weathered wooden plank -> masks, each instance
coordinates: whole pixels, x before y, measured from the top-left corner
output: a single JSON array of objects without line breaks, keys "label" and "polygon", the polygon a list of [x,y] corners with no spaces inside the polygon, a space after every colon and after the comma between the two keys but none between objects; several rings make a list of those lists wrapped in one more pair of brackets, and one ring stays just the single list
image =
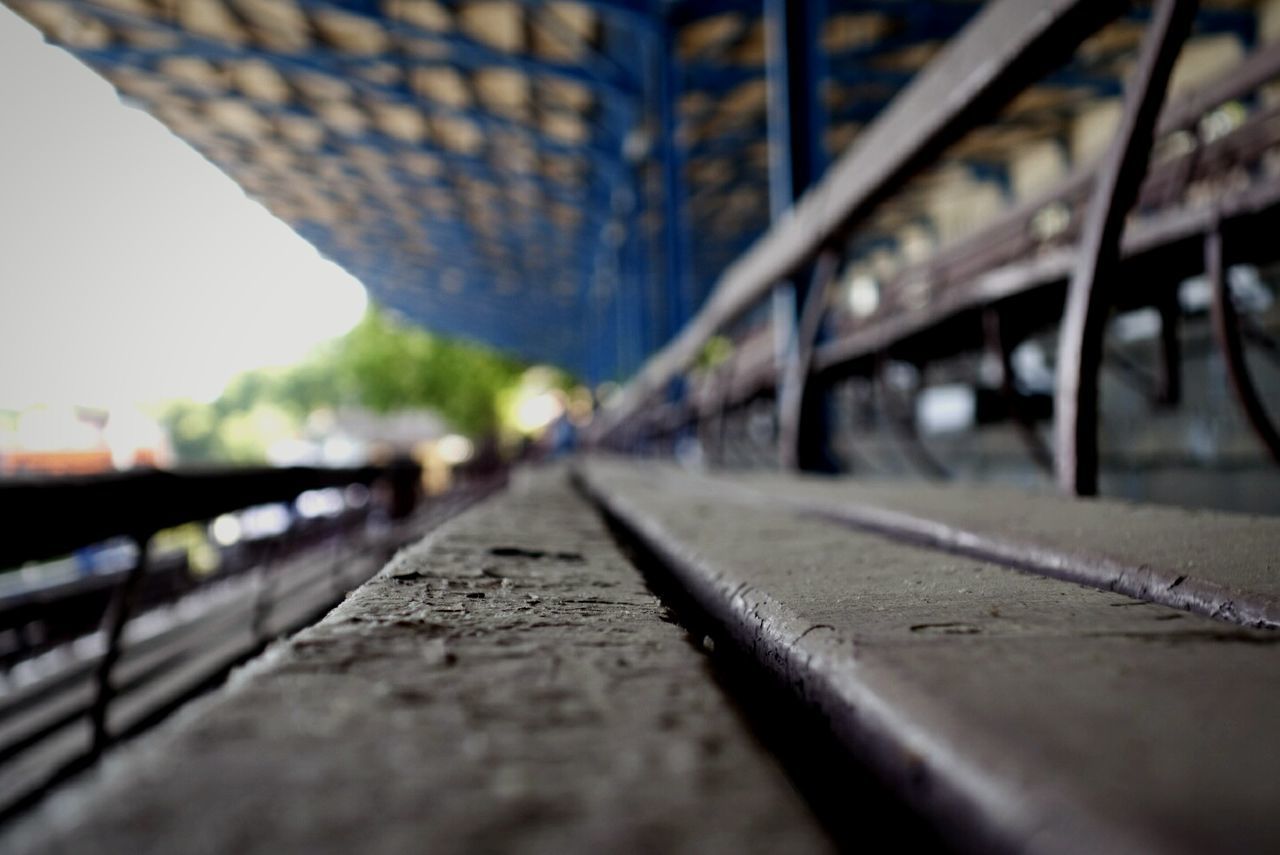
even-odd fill
[{"label": "weathered wooden plank", "polygon": [[593,463],[584,469],[588,489],[664,562],[677,580],[719,624],[722,633],[753,656],[829,720],[848,744],[878,766],[915,804],[951,829],[954,842],[976,851],[1063,852],[1272,852],[1279,846],[1280,740],[1274,725],[1280,694],[1280,635],[1234,627],[1147,603],[798,517],[785,504],[735,501],[734,490],[663,471]]},{"label": "weathered wooden plank", "polygon": [[748,490],[756,500],[774,502],[802,512],[948,550],[985,558],[1040,573],[1250,626],[1280,629],[1280,520],[1270,517],[1183,509],[1106,499],[1078,501],[1062,496],[995,485],[929,485],[804,478],[784,478],[763,473],[708,478],[707,489],[720,493],[734,485]]},{"label": "weathered wooden plank", "polygon": [[1,843],[12,851],[75,852],[92,839],[95,851],[520,852],[604,851],[727,852],[825,851],[831,846],[774,761],[757,745],[692,646],[620,551],[590,505],[572,491],[561,474],[551,471],[475,511],[403,554],[320,623],[279,647],[226,690],[121,754],[101,775],[60,795]]}]

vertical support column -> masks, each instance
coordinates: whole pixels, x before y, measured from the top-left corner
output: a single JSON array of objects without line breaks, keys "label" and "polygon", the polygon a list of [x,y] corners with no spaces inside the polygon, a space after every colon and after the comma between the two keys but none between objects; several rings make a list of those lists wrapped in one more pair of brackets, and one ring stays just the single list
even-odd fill
[{"label": "vertical support column", "polygon": [[1125,222],[1146,173],[1158,115],[1173,66],[1194,19],[1196,0],[1158,0],[1142,43],[1139,61],[1126,88],[1124,112],[1114,139],[1098,171],[1078,247],[1078,260],[1071,280],[1059,340],[1054,413],[1057,481],[1062,490],[1078,495],[1095,495],[1098,477],[1098,377],[1111,293],[1120,258],[1119,245]]},{"label": "vertical support column", "polygon": [[774,221],[783,215],[824,170],[826,159],[822,141],[822,116],[818,90],[824,73],[819,37],[826,10],[824,0],[764,0],[766,35],[770,188],[770,212]]},{"label": "vertical support column", "polygon": [[805,407],[807,390],[812,392],[812,386],[807,382],[812,363],[814,345],[817,340],[825,311],[827,295],[838,268],[840,259],[838,253],[828,249],[820,255],[813,267],[806,300],[785,361],[779,370],[777,389],[779,463],[786,469],[817,468],[803,466],[801,454],[806,445],[801,433],[805,426]]},{"label": "vertical support column", "polygon": [[687,270],[687,225],[685,217],[684,159],[677,140],[680,69],[675,50],[676,33],[669,20],[665,20],[654,42],[657,56],[658,96],[658,153],[663,171],[665,286],[665,320],[664,341],[669,341],[678,333],[691,315]]},{"label": "vertical support column", "polygon": [[[666,15],[657,31],[655,45],[658,85],[658,152],[663,172],[663,199],[665,296],[663,342],[670,342],[691,318],[694,308],[691,290],[689,238],[684,180],[684,154],[677,138],[679,118],[678,111],[682,74],[675,48],[677,33],[670,16]],[[685,399],[687,390],[684,376],[678,376],[671,379],[663,393],[667,401],[677,405]],[[678,428],[672,434],[663,424],[657,428],[664,446],[670,440],[672,450],[678,448],[683,431]]]},{"label": "vertical support column", "polygon": [[[819,89],[824,75],[820,30],[826,14],[826,0],[764,0],[767,60],[770,193],[770,208],[773,221],[781,217],[821,174],[826,165]],[[772,296],[776,355],[779,368],[779,401],[799,399],[798,423],[780,437],[780,459],[784,466],[810,471],[834,471],[829,445],[829,416],[826,396],[808,384],[808,365],[799,370],[792,363],[802,356],[798,340],[799,320],[803,313],[819,319],[813,323],[815,344],[821,324],[822,306],[806,309],[808,300],[825,300],[826,284],[811,290],[812,272],[800,271],[791,282],[776,285]],[[781,389],[789,377],[799,388]],[[780,422],[792,417],[780,411]]]},{"label": "vertical support column", "polygon": [[639,370],[646,357],[657,349],[658,344],[654,339],[650,297],[652,292],[651,242],[647,233],[650,219],[642,168],[637,167],[633,184],[637,202],[637,207],[631,223],[631,255],[633,262],[634,291],[631,296],[636,327],[637,347],[636,358],[633,364],[627,366],[620,376],[629,376]]},{"label": "vertical support column", "polygon": [[608,370],[599,372],[598,380],[617,379],[631,375],[656,346],[653,337],[650,303],[654,287],[646,261],[648,251],[645,219],[651,203],[644,185],[644,171],[654,153],[654,121],[647,112],[659,99],[655,67],[658,60],[653,47],[662,34],[661,20],[654,8],[646,8],[625,20],[615,15],[602,15],[601,48],[606,55],[635,56],[647,58],[640,68],[625,70],[638,86],[634,97],[605,99],[601,104],[600,120],[619,142],[617,174],[612,179],[608,203],[610,220],[605,240],[612,243],[611,258],[617,276],[614,309],[616,335],[615,358]]}]

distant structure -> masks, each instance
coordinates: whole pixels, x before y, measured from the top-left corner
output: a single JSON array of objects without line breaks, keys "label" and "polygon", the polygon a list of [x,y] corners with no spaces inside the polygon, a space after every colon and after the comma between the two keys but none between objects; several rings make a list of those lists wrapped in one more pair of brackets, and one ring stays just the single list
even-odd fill
[{"label": "distant structure", "polygon": [[152,418],[133,410],[106,411],[89,408],[42,406],[14,414],[11,429],[0,431],[0,475],[82,475],[126,469],[167,465],[172,462],[173,455],[165,429]]}]

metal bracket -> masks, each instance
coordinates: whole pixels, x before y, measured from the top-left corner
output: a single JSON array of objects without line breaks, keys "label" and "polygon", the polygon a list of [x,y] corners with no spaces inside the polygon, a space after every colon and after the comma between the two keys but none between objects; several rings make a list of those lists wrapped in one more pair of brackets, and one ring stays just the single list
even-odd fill
[{"label": "metal bracket", "polygon": [[1280,433],[1270,418],[1253,382],[1245,357],[1240,324],[1232,298],[1223,260],[1223,239],[1220,224],[1215,223],[1206,235],[1204,249],[1206,274],[1212,289],[1211,315],[1214,334],[1224,359],[1230,384],[1248,422],[1274,461],[1280,465]]},{"label": "metal bracket", "polygon": [[1100,167],[1084,222],[1077,263],[1068,290],[1066,308],[1059,338],[1054,416],[1057,482],[1064,491],[1078,495],[1095,495],[1098,479],[1098,376],[1115,275],[1119,267],[1119,242],[1128,213],[1135,202],[1148,165],[1158,116],[1172,70],[1198,8],[1196,0],[1158,0],[1142,43],[1138,65],[1126,90],[1125,108],[1117,134]]},{"label": "metal bracket", "polygon": [[812,277],[798,325],[793,326],[794,332],[781,369],[778,388],[779,444],[779,461],[784,469],[800,469],[803,452],[801,447],[804,437],[805,396],[809,391],[810,372],[814,350],[828,306],[827,296],[839,265],[839,253],[827,248],[819,257],[813,269]]}]

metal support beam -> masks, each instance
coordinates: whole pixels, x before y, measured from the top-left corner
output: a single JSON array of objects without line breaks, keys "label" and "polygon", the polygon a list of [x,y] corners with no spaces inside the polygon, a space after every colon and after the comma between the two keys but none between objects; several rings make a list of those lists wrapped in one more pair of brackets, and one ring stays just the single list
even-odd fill
[{"label": "metal support beam", "polygon": [[825,314],[828,294],[839,265],[839,256],[834,250],[827,250],[819,258],[814,267],[812,279],[807,289],[808,294],[793,340],[780,373],[778,386],[779,460],[784,469],[822,470],[822,456],[828,456],[827,415],[823,392],[810,383],[812,359]]},{"label": "metal support beam", "polygon": [[821,120],[822,116],[818,90],[824,73],[818,34],[825,15],[825,2],[803,2],[799,0],[764,0],[766,34],[771,218],[776,221],[788,211],[825,168],[825,156],[822,145]]},{"label": "metal support beam", "polygon": [[[798,198],[815,182],[826,166],[819,89],[825,73],[819,37],[826,10],[824,0],[764,0],[767,63],[770,214],[775,223],[791,210]],[[815,390],[806,390],[809,359],[820,335],[828,285],[835,274],[839,258],[827,252],[814,270],[801,270],[788,282],[775,284],[772,296],[776,354],[784,387],[778,397],[779,459],[785,467],[813,471],[832,471],[827,409],[824,397]],[[800,317],[806,318],[808,329],[801,330]]]},{"label": "metal support beam", "polygon": [[1159,0],[1142,43],[1140,59],[1126,90],[1125,108],[1116,136],[1101,165],[1086,215],[1078,251],[1078,259],[1069,287],[1065,314],[1059,339],[1054,417],[1057,480],[1062,490],[1078,495],[1096,495],[1098,472],[1098,375],[1114,277],[1120,258],[1119,242],[1125,222],[1145,175],[1159,113],[1172,68],[1193,21],[1197,3],[1193,0]]},{"label": "metal support beam", "polygon": [[1223,257],[1223,240],[1220,225],[1210,230],[1206,237],[1204,250],[1206,273],[1212,288],[1211,310],[1214,333],[1223,356],[1231,386],[1248,422],[1272,459],[1280,465],[1280,432],[1271,420],[1254,384],[1245,358],[1239,321],[1231,294]]},{"label": "metal support beam", "polygon": [[677,335],[691,314],[686,271],[687,247],[686,212],[683,181],[683,158],[676,137],[678,121],[679,80],[681,75],[673,48],[675,33],[668,28],[661,39],[653,41],[653,51],[657,56],[658,96],[658,153],[663,171],[665,283],[665,341],[669,341]]}]

